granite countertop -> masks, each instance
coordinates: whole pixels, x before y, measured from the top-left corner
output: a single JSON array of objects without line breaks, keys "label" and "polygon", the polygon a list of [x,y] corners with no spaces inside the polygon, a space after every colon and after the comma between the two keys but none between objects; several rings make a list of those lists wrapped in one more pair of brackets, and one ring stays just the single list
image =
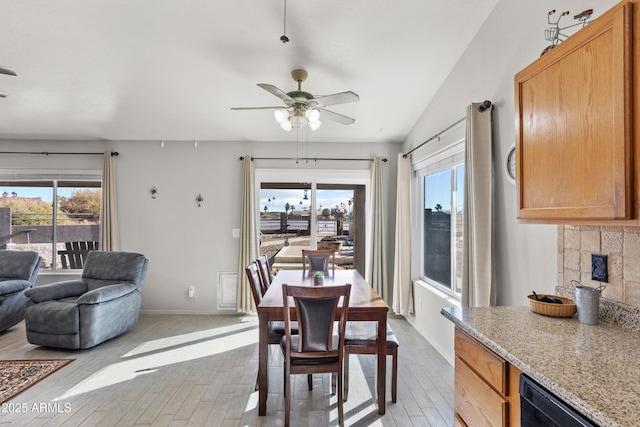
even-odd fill
[{"label": "granite countertop", "polygon": [[533,312],[527,307],[485,307],[479,308],[444,308],[442,314],[479,341],[593,421],[602,426],[631,426],[640,424],[640,333],[608,323],[601,322],[597,326],[580,324],[576,318],[557,318],[545,316]]}]

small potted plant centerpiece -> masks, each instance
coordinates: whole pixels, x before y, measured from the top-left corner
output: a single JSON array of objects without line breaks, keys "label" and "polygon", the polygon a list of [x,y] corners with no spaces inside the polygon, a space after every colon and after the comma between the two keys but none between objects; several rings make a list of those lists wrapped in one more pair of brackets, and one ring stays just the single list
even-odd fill
[{"label": "small potted plant centerpiece", "polygon": [[319,271],[314,274],[314,285],[322,285],[323,283],[324,277],[324,273],[320,271]]}]

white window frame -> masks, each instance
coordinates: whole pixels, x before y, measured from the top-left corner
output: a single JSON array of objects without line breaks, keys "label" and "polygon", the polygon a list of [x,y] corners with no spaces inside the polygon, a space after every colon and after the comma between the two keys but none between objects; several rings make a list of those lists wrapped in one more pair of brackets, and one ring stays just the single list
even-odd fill
[{"label": "white window frame", "polygon": [[[424,275],[424,214],[424,177],[431,174],[443,171],[464,163],[465,157],[465,137],[454,139],[449,145],[435,152],[413,165],[415,189],[414,188],[415,201],[414,212],[419,212],[416,216],[420,239],[419,250],[420,255],[418,264],[420,278],[425,284],[458,300],[461,300],[461,294],[429,278]],[[452,228],[451,238],[452,242],[451,247],[453,252],[455,248],[454,240],[455,238],[455,229]],[[452,274],[455,274],[455,270],[452,265]],[[452,251],[452,263],[455,257]]]}]

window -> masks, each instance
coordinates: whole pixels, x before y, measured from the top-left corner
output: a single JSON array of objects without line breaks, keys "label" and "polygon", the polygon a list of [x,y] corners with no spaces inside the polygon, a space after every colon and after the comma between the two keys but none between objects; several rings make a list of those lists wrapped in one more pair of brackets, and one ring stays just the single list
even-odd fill
[{"label": "window", "polygon": [[422,224],[422,278],[429,283],[445,289],[457,295],[461,294],[462,267],[464,199],[464,145],[462,141],[420,163],[421,168],[416,172],[420,180],[421,196],[420,200]]},{"label": "window", "polygon": [[55,174],[58,179],[50,179],[45,175],[42,180],[30,176],[26,179],[20,179],[20,174],[16,175],[18,179],[6,180],[7,176],[4,172],[0,181],[0,249],[29,250],[38,252],[45,262],[41,268],[45,270],[55,270],[64,268],[59,251],[65,251],[65,242],[97,242],[99,238],[101,184],[99,172],[89,173],[85,172],[79,176],[69,173],[69,179],[65,179],[63,174]]}]

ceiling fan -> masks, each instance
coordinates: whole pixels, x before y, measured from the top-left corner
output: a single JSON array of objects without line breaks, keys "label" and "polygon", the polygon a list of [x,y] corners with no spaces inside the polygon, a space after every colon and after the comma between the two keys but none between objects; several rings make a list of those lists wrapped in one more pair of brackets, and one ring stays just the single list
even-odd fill
[{"label": "ceiling fan", "polygon": [[284,131],[289,131],[294,127],[302,127],[308,125],[313,131],[321,126],[320,117],[328,119],[348,126],[356,121],[352,118],[326,109],[327,106],[360,101],[356,93],[349,91],[323,96],[316,97],[310,93],[301,90],[301,83],[307,79],[309,73],[300,69],[292,71],[291,76],[298,84],[297,90],[286,93],[275,86],[268,84],[258,84],[258,86],[279,98],[284,102],[284,106],[256,107],[240,107],[230,108],[234,110],[249,110],[272,109],[275,117]]},{"label": "ceiling fan", "polygon": [[[0,66],[0,74],[10,75],[15,76],[17,76],[16,72],[12,69],[8,67]],[[3,98],[7,97],[10,94],[1,90],[0,91],[0,97]]]}]

